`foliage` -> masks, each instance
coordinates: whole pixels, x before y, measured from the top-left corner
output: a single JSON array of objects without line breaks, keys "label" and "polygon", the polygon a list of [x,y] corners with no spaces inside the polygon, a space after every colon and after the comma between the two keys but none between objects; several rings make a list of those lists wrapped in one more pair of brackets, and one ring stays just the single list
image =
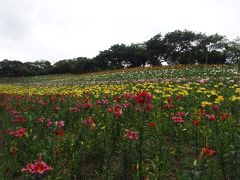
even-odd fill
[{"label": "foliage", "polygon": [[147,66],[158,66],[167,63],[168,65],[185,64],[216,64],[237,63],[239,60],[240,45],[239,47],[239,38],[232,41],[229,41],[225,36],[217,34],[208,35],[187,30],[182,31],[178,30],[168,33],[163,36],[159,33],[147,41],[142,43],[130,44],[132,45],[118,44],[112,45],[109,49],[101,51],[96,57],[91,58],[81,57],[61,60],[52,65],[49,61],[41,60],[42,61],[28,62],[24,63],[19,61],[4,60],[0,62],[0,77],[43,75],[50,74],[62,74],[67,73],[80,74],[90,72],[94,72],[106,70],[113,70],[127,68]]}]

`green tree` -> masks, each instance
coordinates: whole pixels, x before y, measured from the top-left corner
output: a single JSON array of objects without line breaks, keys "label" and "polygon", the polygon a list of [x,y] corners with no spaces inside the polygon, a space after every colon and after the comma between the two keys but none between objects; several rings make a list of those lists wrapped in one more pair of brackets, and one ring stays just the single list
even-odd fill
[{"label": "green tree", "polygon": [[213,34],[215,35],[206,36],[208,35],[203,35],[200,42],[196,47],[196,54],[198,61],[198,63],[203,64],[222,64],[226,62],[226,53],[227,41],[226,37],[218,34]]},{"label": "green tree", "polygon": [[131,45],[126,47],[125,50],[122,55],[124,60],[125,65],[129,67],[136,67],[143,66],[147,64],[147,58],[148,60],[147,51],[145,45],[146,44],[131,44]]},{"label": "green tree", "polygon": [[146,64],[147,60],[147,52],[144,44],[132,44],[129,46],[127,46],[123,44],[118,44],[111,46],[108,50],[102,51],[94,58],[94,60],[99,68],[108,69],[117,69],[125,67],[133,67],[142,66]]},{"label": "green tree", "polygon": [[148,59],[147,62],[152,65],[161,65],[165,60],[164,61],[164,57],[166,50],[166,46],[162,40],[162,36],[161,33],[159,33],[145,43],[146,44],[146,48],[147,58]]},{"label": "green tree", "polygon": [[24,69],[24,64],[22,62],[14,60],[15,61],[12,61],[5,59],[1,62],[0,63],[0,76],[22,76],[26,75],[26,73]]},{"label": "green tree", "polygon": [[75,73],[80,74],[78,73],[83,73],[96,71],[95,65],[94,61],[88,58],[84,57],[79,57],[75,59],[73,59],[72,65],[73,63],[73,68],[72,72]]},{"label": "green tree", "polygon": [[163,57],[164,60],[168,62],[168,64],[193,64],[197,62],[196,55],[195,57],[196,50],[195,52],[196,48],[195,47],[199,44],[202,37],[202,33],[197,34],[191,31],[185,30],[184,31],[176,30],[176,31],[168,33],[164,36],[163,40],[162,40],[165,47],[165,51]]},{"label": "green tree", "polygon": [[61,60],[55,63],[53,68],[53,72],[56,73],[60,74],[65,73],[69,73],[73,72],[74,66],[72,59],[69,59],[65,60]]},{"label": "green tree", "polygon": [[235,63],[239,62],[240,64],[240,39],[239,37],[234,40],[229,42],[227,46],[227,58],[230,63]]}]

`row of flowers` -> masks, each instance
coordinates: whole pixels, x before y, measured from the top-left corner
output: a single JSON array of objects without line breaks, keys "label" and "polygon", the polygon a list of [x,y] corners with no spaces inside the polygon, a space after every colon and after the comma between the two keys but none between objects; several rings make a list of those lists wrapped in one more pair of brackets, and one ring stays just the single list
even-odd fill
[{"label": "row of flowers", "polygon": [[[9,84],[0,84],[0,108],[1,134],[4,139],[4,149],[0,150],[0,177],[4,176],[9,179],[17,177],[29,179],[33,176],[37,178],[56,179],[169,179],[238,179],[240,172],[240,138],[239,123],[240,109],[240,91],[239,78],[236,73],[236,68],[224,66],[200,67],[192,66],[176,67],[151,68],[142,70],[137,69],[124,71],[92,74],[92,76],[47,76],[41,79],[37,82],[30,79],[23,79],[23,83]],[[84,81],[82,77],[88,77]]]}]

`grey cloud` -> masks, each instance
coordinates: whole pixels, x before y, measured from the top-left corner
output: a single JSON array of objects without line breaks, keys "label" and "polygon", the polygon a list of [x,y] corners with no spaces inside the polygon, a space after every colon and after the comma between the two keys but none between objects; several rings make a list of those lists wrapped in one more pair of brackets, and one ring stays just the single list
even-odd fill
[{"label": "grey cloud", "polygon": [[45,59],[52,60],[80,56],[94,57],[100,51],[105,49],[116,43],[123,43],[127,44],[145,41],[160,32],[163,34],[178,29],[186,29],[209,34],[217,32],[231,38],[239,37],[240,27],[238,22],[240,2],[239,0],[170,0],[166,1],[152,0],[113,0],[87,0],[89,1],[79,0],[0,0],[0,60],[4,58],[9,58],[23,60],[30,59]]},{"label": "grey cloud", "polygon": [[13,40],[20,40],[24,37],[25,37],[28,31],[28,27],[26,23],[22,22],[20,19],[13,17],[5,17],[7,16],[0,18],[0,32],[1,36],[4,36],[5,38],[9,38]]},{"label": "grey cloud", "polygon": [[31,4],[26,4],[26,0],[21,1],[17,1],[9,0],[7,1],[0,1],[0,37],[4,38],[8,38],[14,40],[20,40],[24,38],[28,34],[31,24],[30,18],[31,10]]}]

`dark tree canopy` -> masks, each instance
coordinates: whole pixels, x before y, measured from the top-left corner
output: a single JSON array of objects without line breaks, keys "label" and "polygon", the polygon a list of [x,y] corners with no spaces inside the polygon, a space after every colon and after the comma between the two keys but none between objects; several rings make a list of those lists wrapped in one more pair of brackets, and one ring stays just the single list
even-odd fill
[{"label": "dark tree canopy", "polygon": [[25,63],[15,60],[12,61],[7,59],[0,61],[0,76],[21,76],[44,75],[53,73],[57,74],[66,73],[75,73],[75,74],[106,70],[111,70],[132,67],[136,67],[148,65],[153,66],[160,65],[164,62],[170,65],[173,64],[213,64],[236,63],[240,63],[240,38],[230,41],[224,36],[219,34],[207,35],[200,32],[198,33],[187,30],[182,31],[180,30],[175,30],[175,31],[167,33],[164,36],[160,33],[154,36],[145,42],[131,45],[119,44],[112,45],[109,49],[101,51],[99,53],[96,57],[92,58],[80,57],[77,58],[60,60],[52,65],[48,60],[43,60],[32,62],[25,62]]}]

